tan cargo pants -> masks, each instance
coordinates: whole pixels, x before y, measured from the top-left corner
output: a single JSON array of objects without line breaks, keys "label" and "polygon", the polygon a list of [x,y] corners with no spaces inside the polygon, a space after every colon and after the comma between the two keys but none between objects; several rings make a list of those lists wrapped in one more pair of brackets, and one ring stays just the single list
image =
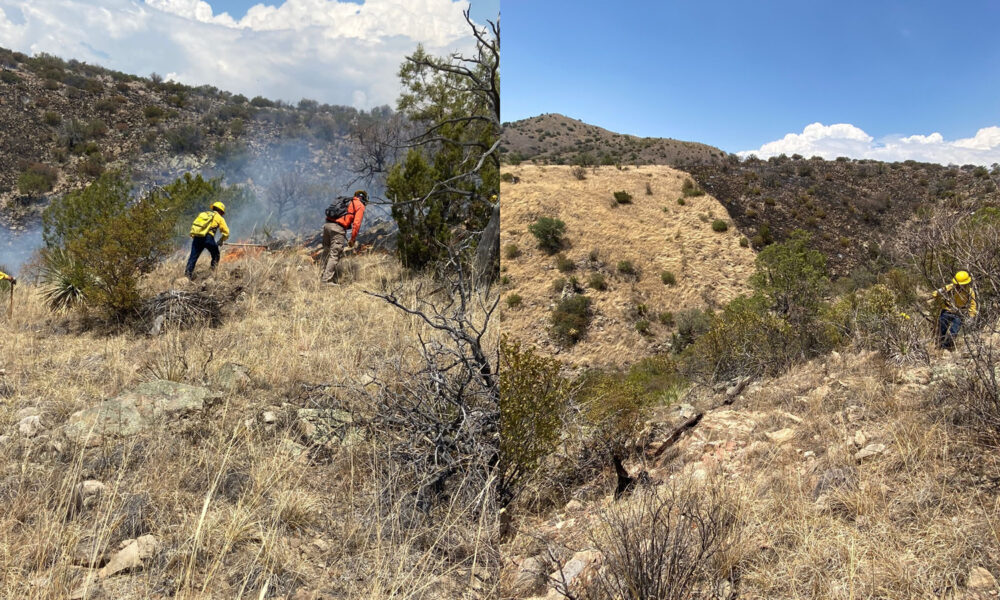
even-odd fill
[{"label": "tan cargo pants", "polygon": [[323,267],[321,278],[321,282],[326,283],[330,283],[334,282],[336,275],[336,268],[347,242],[346,229],[341,225],[334,223],[325,223],[323,230],[323,252],[320,263]]}]

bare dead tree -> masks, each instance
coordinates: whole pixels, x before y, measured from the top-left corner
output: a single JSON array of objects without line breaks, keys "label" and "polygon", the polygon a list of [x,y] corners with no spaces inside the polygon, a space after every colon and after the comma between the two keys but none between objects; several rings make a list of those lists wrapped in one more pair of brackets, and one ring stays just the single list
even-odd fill
[{"label": "bare dead tree", "polygon": [[427,512],[447,499],[462,498],[466,506],[478,506],[477,511],[489,509],[495,502],[494,491],[499,450],[499,410],[498,349],[490,347],[499,295],[488,296],[477,292],[470,274],[459,258],[461,249],[451,251],[452,261],[445,269],[452,275],[433,291],[418,289],[416,304],[410,305],[402,300],[398,291],[368,293],[417,318],[437,333],[432,337],[418,336],[421,359],[418,368],[410,368],[399,383],[381,383],[375,400],[378,410],[373,423],[380,436],[392,436],[391,455],[410,471],[417,507]]},{"label": "bare dead tree", "polygon": [[305,176],[298,170],[286,170],[275,176],[266,188],[266,196],[269,204],[275,211],[279,222],[283,222],[288,213],[307,197],[309,186]]},{"label": "bare dead tree", "polygon": [[359,120],[352,129],[351,136],[352,143],[350,169],[355,175],[354,182],[363,181],[369,188],[376,184],[384,186],[384,177],[389,170],[398,160],[405,141],[413,135],[412,126],[402,113],[394,113],[387,117],[372,117]]}]

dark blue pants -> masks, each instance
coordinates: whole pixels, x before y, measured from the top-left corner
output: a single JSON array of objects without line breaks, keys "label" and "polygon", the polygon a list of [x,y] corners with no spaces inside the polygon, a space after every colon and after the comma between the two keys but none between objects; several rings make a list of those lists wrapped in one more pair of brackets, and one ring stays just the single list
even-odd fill
[{"label": "dark blue pants", "polygon": [[192,276],[198,259],[203,251],[207,249],[211,256],[211,268],[214,269],[220,260],[220,251],[213,234],[200,237],[193,237],[190,255],[185,272],[188,277]]},{"label": "dark blue pants", "polygon": [[954,339],[959,331],[962,324],[962,317],[958,314],[947,311],[942,311],[939,316],[938,333],[938,338],[939,346],[943,348],[950,349],[954,348]]}]

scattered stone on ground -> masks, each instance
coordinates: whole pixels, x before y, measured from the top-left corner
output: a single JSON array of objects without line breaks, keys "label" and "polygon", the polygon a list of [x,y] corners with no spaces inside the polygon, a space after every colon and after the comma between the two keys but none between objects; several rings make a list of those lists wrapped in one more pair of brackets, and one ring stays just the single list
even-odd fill
[{"label": "scattered stone on ground", "polygon": [[99,443],[101,436],[132,436],[152,426],[156,421],[176,419],[202,411],[206,405],[221,399],[222,395],[205,388],[164,380],[141,383],[138,387],[115,398],[103,401],[97,406],[74,413],[70,418],[64,430],[67,437],[93,445]]},{"label": "scattered stone on ground", "polygon": [[18,424],[18,431],[23,437],[30,438],[35,436],[44,429],[39,416],[35,415],[33,416],[27,416],[20,420]]}]

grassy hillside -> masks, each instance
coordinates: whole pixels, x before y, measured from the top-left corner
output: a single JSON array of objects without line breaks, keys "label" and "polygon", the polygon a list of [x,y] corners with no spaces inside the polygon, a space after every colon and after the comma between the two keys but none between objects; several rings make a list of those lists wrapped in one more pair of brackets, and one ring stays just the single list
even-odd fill
[{"label": "grassy hillside", "polygon": [[[746,289],[746,279],[753,270],[754,251],[741,245],[741,234],[731,226],[727,211],[714,197],[683,189],[689,175],[666,166],[627,168],[604,167],[580,169],[564,166],[519,165],[504,169],[507,182],[500,184],[503,203],[501,234],[503,291],[506,300],[503,329],[516,338],[537,346],[573,365],[618,366],[631,363],[650,353],[667,349],[685,310],[720,306]],[[567,348],[554,341],[549,331],[554,308],[575,286],[576,290],[591,299],[592,322],[579,342]],[[565,222],[564,247],[554,255],[542,250],[528,228],[540,217],[555,217]],[[624,191],[632,197],[628,203],[618,204],[613,193]],[[649,330],[640,333],[639,322],[645,322]],[[510,306],[512,296],[521,298],[519,303]]]},{"label": "grassy hillside", "polygon": [[[170,319],[158,330],[152,317],[139,329],[96,323],[85,314],[51,314],[44,308],[37,287],[18,285],[13,316],[0,339],[0,503],[0,597],[9,598],[177,598],[488,598],[495,584],[495,512],[465,500],[473,480],[450,476],[432,494],[420,478],[421,441],[403,446],[411,432],[386,423],[383,413],[407,406],[406,393],[419,393],[423,364],[416,336],[432,342],[442,337],[427,324],[364,292],[392,291],[401,302],[439,304],[447,292],[425,295],[432,282],[403,273],[394,257],[378,254],[346,260],[341,287],[320,287],[317,268],[304,250],[227,255],[217,275],[192,284],[181,278],[180,257],[162,265],[145,281],[149,291],[178,311],[198,305],[216,317],[182,328]],[[211,397],[194,406],[150,396],[138,405],[157,407],[145,427],[133,432],[125,416],[91,427],[85,417],[107,400],[162,380],[206,387]],[[122,559],[112,557],[133,538],[148,543],[128,570],[113,572]],[[484,339],[494,347],[497,331],[490,329]]]},{"label": "grassy hillside", "polygon": [[617,133],[558,114],[544,114],[536,117],[505,123],[502,136],[502,151],[507,162],[513,164],[528,160],[544,164],[582,164],[586,165],[649,164],[679,166],[723,161],[727,153],[708,145],[665,138],[645,138]]}]

